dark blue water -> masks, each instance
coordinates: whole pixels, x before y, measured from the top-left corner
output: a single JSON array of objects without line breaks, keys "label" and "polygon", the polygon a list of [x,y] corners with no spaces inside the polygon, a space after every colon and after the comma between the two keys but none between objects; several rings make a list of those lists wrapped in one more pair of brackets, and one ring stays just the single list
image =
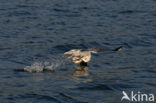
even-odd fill
[{"label": "dark blue water", "polygon": [[[156,35],[156,0],[76,0],[0,0],[0,80],[0,103],[120,103],[123,90],[127,92],[132,91],[140,91],[143,93],[156,93]],[[76,71],[77,66],[69,62],[63,64],[61,56],[65,51],[76,48],[81,48],[83,49],[92,47],[109,48],[114,48],[119,46],[122,45],[124,49],[119,52],[109,52],[93,55],[92,59],[85,71]],[[16,70],[22,70],[27,66],[31,65],[35,62],[48,62],[57,64],[62,63],[52,72],[42,72],[38,73],[20,72]]]}]

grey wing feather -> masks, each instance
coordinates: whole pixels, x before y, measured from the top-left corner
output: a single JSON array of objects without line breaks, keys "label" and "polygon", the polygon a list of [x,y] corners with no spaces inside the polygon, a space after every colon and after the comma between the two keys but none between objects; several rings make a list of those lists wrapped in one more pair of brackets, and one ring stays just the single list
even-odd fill
[{"label": "grey wing feather", "polygon": [[101,52],[114,51],[120,51],[122,48],[122,46],[120,46],[114,49],[104,48],[91,48],[87,50],[93,50],[97,52]]}]

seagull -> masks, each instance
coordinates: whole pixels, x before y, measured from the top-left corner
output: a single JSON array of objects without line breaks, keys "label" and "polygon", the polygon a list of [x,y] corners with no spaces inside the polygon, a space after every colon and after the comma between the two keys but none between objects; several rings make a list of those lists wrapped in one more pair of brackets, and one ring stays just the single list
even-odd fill
[{"label": "seagull", "polygon": [[80,64],[82,66],[87,66],[87,64],[91,59],[91,53],[96,53],[108,51],[119,51],[123,48],[122,47],[123,46],[118,47],[112,50],[111,49],[97,48],[90,48],[86,50],[78,49],[73,49],[64,53],[65,56],[66,54],[67,58],[68,59],[72,62],[76,64]]}]

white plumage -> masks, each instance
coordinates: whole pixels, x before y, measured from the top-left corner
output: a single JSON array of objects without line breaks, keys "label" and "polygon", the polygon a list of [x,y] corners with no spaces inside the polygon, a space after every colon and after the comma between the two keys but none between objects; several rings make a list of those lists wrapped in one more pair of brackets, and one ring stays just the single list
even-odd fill
[{"label": "white plumage", "polygon": [[90,61],[91,59],[91,53],[97,53],[93,51],[83,51],[80,49],[74,49],[72,50],[71,50],[67,52],[63,53],[66,55],[71,55],[67,58],[70,59],[71,59],[71,61],[77,64],[82,62],[86,62],[86,63]]},{"label": "white plumage", "polygon": [[95,48],[91,48],[86,50],[77,49],[73,49],[64,53],[65,55],[69,55],[68,56],[67,58],[71,60],[71,62],[73,62],[77,64],[87,65],[87,64],[91,59],[91,53],[94,53],[108,51],[117,51],[121,50],[122,46],[119,47],[112,50],[108,49]]}]

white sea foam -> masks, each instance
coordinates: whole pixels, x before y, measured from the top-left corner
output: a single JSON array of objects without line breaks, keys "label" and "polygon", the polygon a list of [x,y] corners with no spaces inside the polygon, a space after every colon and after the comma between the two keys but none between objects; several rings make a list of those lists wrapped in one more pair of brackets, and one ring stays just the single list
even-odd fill
[{"label": "white sea foam", "polygon": [[54,71],[59,67],[64,64],[64,62],[60,60],[55,60],[54,62],[54,60],[51,62],[46,62],[48,61],[44,62],[35,62],[30,66],[26,66],[24,69],[24,71],[31,72],[41,72],[45,70],[52,71]]}]

